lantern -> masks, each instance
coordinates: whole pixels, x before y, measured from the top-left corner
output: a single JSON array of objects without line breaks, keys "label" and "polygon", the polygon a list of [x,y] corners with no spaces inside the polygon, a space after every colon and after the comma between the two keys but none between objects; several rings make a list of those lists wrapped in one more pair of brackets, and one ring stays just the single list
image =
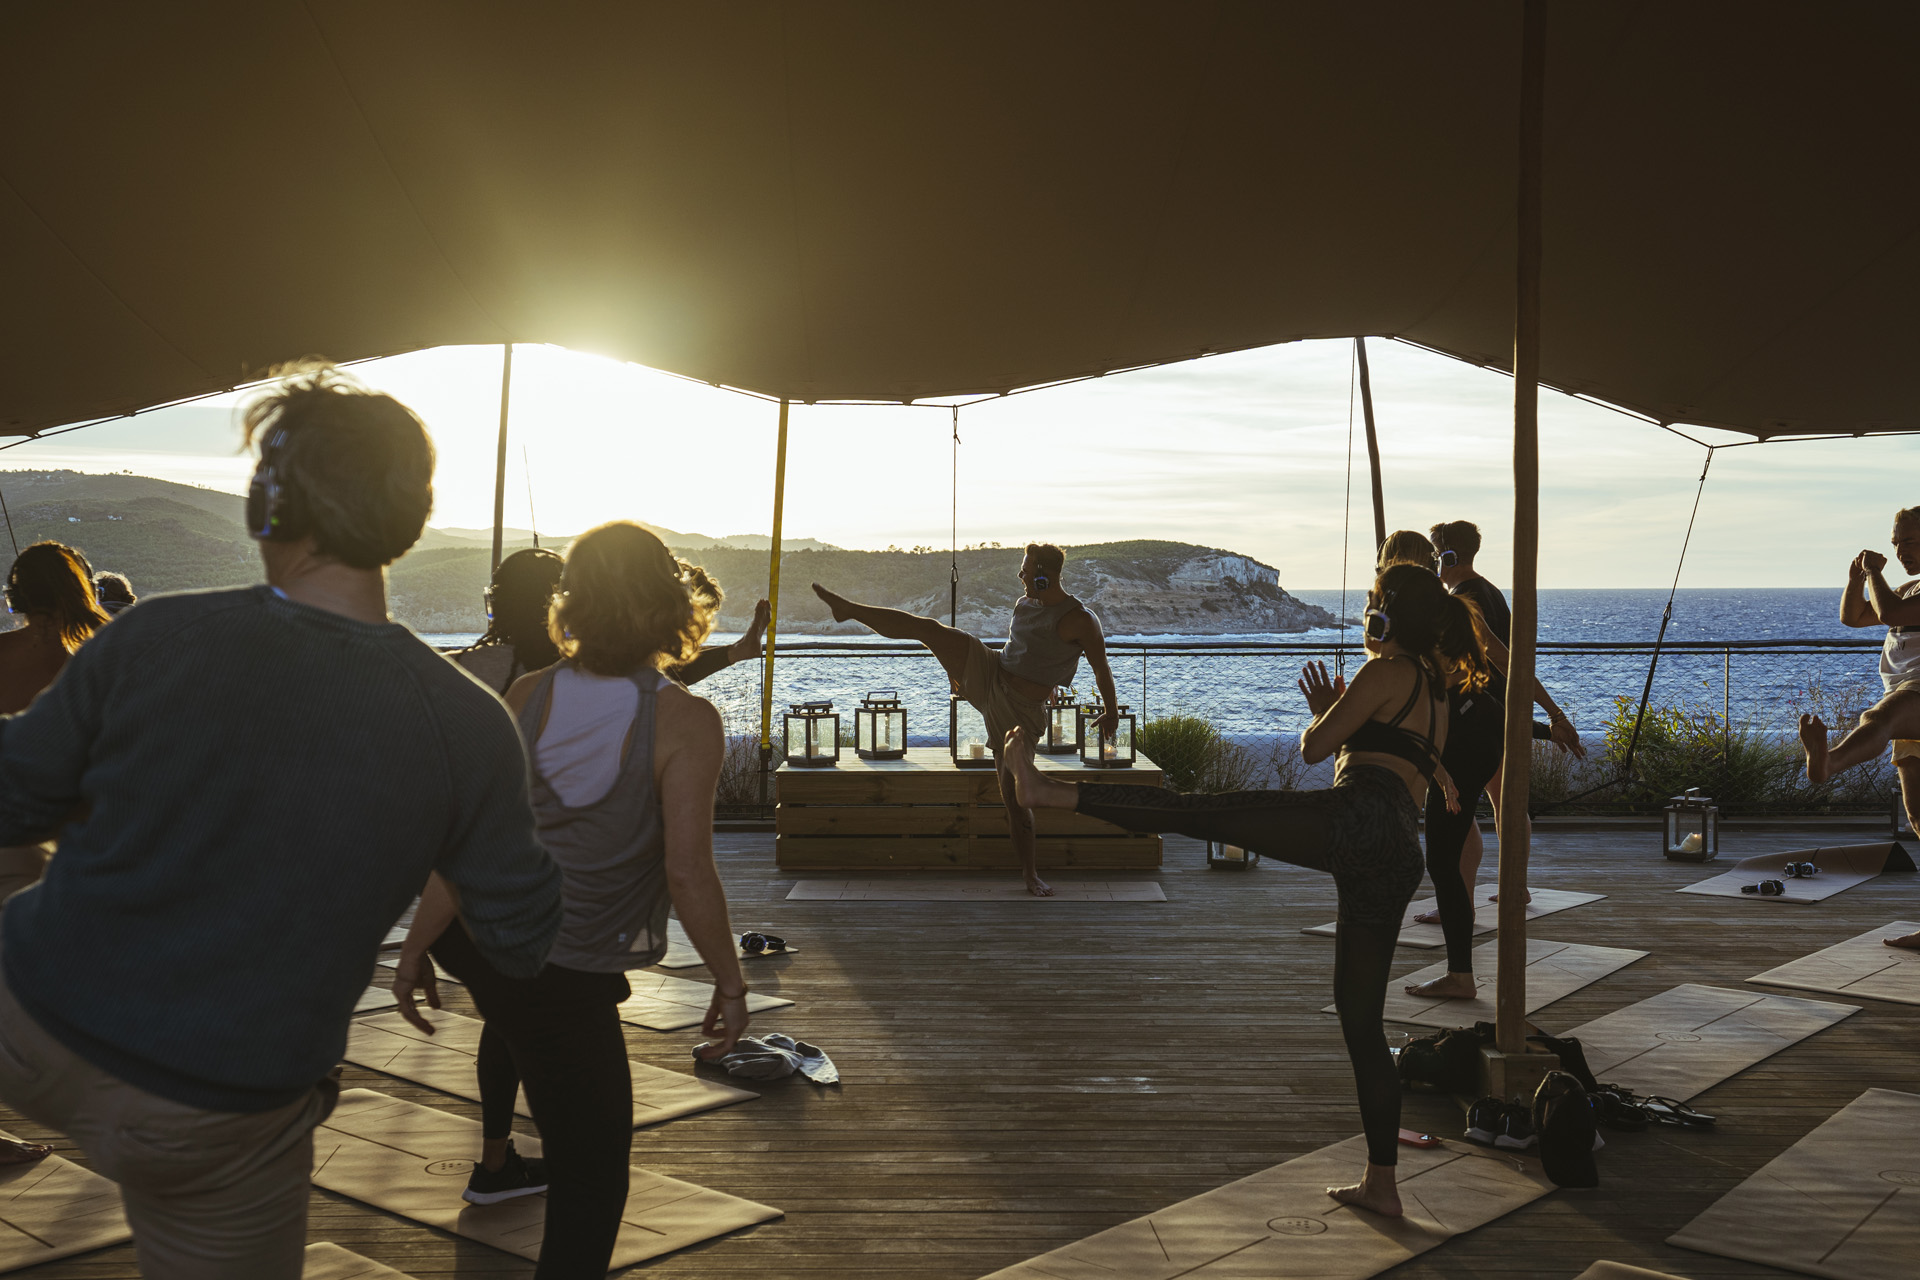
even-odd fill
[{"label": "lantern", "polygon": [[895,690],[876,690],[868,693],[854,712],[856,753],[859,758],[874,760],[902,760],[906,753],[907,714]]},{"label": "lantern", "polygon": [[1207,845],[1207,864],[1210,869],[1247,870],[1259,861],[1259,855],[1253,851],[1234,845],[1209,841]]},{"label": "lantern", "polygon": [[949,736],[950,755],[956,768],[994,768],[996,764],[984,716],[970,703],[956,695],[950,697]]},{"label": "lantern", "polygon": [[1135,719],[1126,705],[1118,706],[1115,729],[1111,735],[1101,732],[1098,723],[1104,710],[1097,705],[1085,705],[1077,713],[1080,766],[1087,768],[1131,768],[1135,762]]},{"label": "lantern", "polygon": [[1717,821],[1718,811],[1711,798],[1700,795],[1698,788],[1689,788],[1683,795],[1671,797],[1665,809],[1664,853],[1667,859],[1686,862],[1708,862],[1717,858]]},{"label": "lantern", "polygon": [[793,767],[832,767],[837,765],[840,751],[839,736],[840,717],[832,712],[832,704],[830,700],[792,704],[783,718],[784,748],[786,763]]},{"label": "lantern", "polygon": [[1052,755],[1072,755],[1078,753],[1080,741],[1078,717],[1079,704],[1070,691],[1056,690],[1046,703],[1047,721],[1045,733],[1035,747],[1040,753]]}]

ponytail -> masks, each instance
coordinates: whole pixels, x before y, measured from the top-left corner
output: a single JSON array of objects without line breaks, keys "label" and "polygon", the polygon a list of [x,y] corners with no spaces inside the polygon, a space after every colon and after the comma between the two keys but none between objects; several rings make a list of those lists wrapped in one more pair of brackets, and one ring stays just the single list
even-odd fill
[{"label": "ponytail", "polygon": [[1461,597],[1447,594],[1440,606],[1433,653],[1435,662],[1450,684],[1469,690],[1480,690],[1489,684],[1494,670],[1474,624],[1473,606]]},{"label": "ponytail", "polygon": [[45,618],[67,653],[72,654],[101,626],[109,622],[109,615],[100,607],[89,568],[78,552],[62,544],[48,541],[33,544],[20,553],[7,574],[6,593],[10,607],[18,613]]}]

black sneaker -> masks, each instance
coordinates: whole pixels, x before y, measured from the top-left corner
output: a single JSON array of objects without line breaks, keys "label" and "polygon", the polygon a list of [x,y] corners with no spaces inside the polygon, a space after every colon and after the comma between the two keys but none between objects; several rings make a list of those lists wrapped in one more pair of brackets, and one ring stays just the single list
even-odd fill
[{"label": "black sneaker", "polygon": [[1467,1116],[1466,1139],[1481,1145],[1494,1145],[1505,1105],[1497,1098],[1489,1096],[1478,1100],[1470,1107]]},{"label": "black sneaker", "polygon": [[548,1178],[543,1159],[523,1159],[509,1140],[504,1161],[498,1170],[489,1171],[476,1161],[467,1187],[462,1194],[466,1201],[479,1205],[490,1205],[514,1198],[547,1191]]},{"label": "black sneaker", "polygon": [[1500,1112],[1498,1131],[1492,1142],[1496,1147],[1513,1150],[1528,1150],[1537,1145],[1538,1139],[1533,1127],[1528,1108],[1518,1103],[1504,1104]]}]

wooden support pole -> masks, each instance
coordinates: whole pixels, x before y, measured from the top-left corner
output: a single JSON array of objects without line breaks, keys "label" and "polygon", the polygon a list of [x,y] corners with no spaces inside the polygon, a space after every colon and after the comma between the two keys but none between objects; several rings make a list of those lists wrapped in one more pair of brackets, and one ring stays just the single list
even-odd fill
[{"label": "wooden support pole", "polygon": [[1370,469],[1372,505],[1376,538],[1376,555],[1384,544],[1386,536],[1381,460],[1376,428],[1365,337],[1355,337],[1359,384]]},{"label": "wooden support pole", "polygon": [[761,748],[762,768],[761,803],[768,803],[768,779],[771,772],[772,752],[771,726],[773,705],[775,650],[778,622],[784,494],[784,478],[788,439],[789,401],[783,397],[779,403],[775,482],[770,556],[768,596],[770,611],[763,652],[763,686],[761,698]]},{"label": "wooden support pole", "polygon": [[513,343],[503,344],[503,363],[496,464],[496,482],[494,498],[492,539],[492,571],[497,571],[503,556],[504,494],[506,474]]},{"label": "wooden support pole", "polygon": [[1524,0],[1519,121],[1516,292],[1514,343],[1514,488],[1512,607],[1499,842],[1496,1047],[1509,1056],[1526,1052],[1526,904],[1530,825],[1527,819],[1532,748],[1531,715],[1536,656],[1539,462],[1537,417],[1541,327],[1540,278],[1542,255],[1542,115],[1545,42],[1545,0]]}]

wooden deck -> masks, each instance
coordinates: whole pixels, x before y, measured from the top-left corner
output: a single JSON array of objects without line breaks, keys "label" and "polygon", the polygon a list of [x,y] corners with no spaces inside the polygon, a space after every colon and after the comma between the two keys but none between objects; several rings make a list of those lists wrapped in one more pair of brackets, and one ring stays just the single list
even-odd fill
[{"label": "wooden deck", "polygon": [[[772,928],[805,951],[749,968],[756,987],[798,1000],[754,1024],[820,1042],[836,1059],[846,1084],[825,1090],[797,1078],[765,1087],[763,1099],[637,1133],[634,1163],[784,1208],[787,1218],[632,1270],[631,1276],[970,1279],[1358,1132],[1350,1076],[1328,1001],[1331,943],[1297,931],[1332,918],[1333,892],[1324,876],[1269,864],[1246,874],[1207,872],[1192,841],[1168,840],[1164,904],[783,902],[791,878],[774,871],[771,836],[722,837],[721,859],[737,926]],[[1602,1256],[1697,1277],[1780,1277],[1779,1271],[1671,1248],[1662,1239],[1869,1086],[1920,1091],[1920,1008],[1862,1000],[1862,1012],[1695,1099],[1721,1119],[1718,1133],[1608,1134],[1598,1191],[1560,1192],[1393,1270],[1393,1277],[1572,1277]],[[1711,870],[1663,862],[1651,831],[1538,836],[1534,882],[1611,895],[1537,924],[1546,939],[1648,948],[1653,955],[1537,1014],[1546,1028],[1559,1031],[1687,981],[1732,986],[1771,966],[1920,910],[1920,875],[1888,875],[1819,905],[1795,907],[1671,893]],[[523,1261],[316,1190],[310,1232],[419,1277],[530,1275]],[[130,1246],[38,1267],[34,1280],[136,1276]],[[698,1034],[628,1031],[634,1057],[679,1069]],[[350,1067],[346,1080],[478,1118],[478,1106]],[[1730,833],[1722,857],[1835,842],[1832,836]],[[1460,1115],[1447,1099],[1409,1098],[1406,1123],[1458,1135]],[[1438,953],[1403,949],[1397,973],[1432,963]],[[57,1139],[7,1113],[1,1123],[26,1137]]]}]

